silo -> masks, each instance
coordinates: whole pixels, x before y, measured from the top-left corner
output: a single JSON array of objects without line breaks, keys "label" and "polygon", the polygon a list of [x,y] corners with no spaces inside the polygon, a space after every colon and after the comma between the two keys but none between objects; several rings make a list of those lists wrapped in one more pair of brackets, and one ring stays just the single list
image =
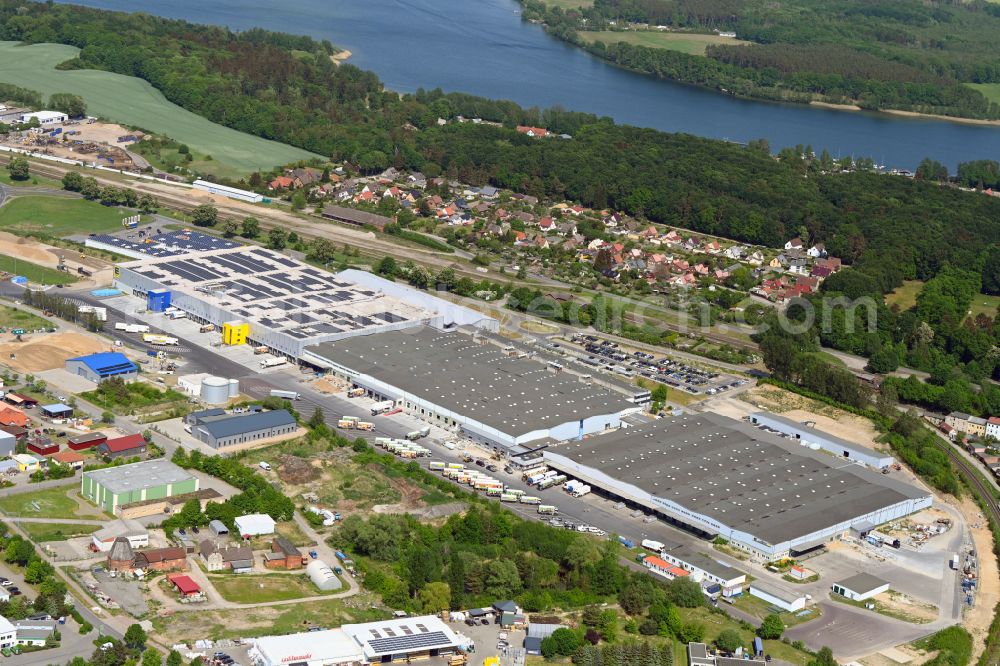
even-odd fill
[{"label": "silo", "polygon": [[202,401],[208,404],[225,404],[229,398],[229,380],[215,376],[209,376],[202,381],[200,395]]},{"label": "silo", "polygon": [[229,398],[237,398],[240,394],[240,388],[238,379],[229,379]]}]

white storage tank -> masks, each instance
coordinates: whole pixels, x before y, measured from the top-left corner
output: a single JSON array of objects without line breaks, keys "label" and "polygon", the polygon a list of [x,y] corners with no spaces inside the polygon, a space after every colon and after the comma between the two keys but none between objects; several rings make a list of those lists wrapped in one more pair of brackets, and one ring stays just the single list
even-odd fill
[{"label": "white storage tank", "polygon": [[228,402],[230,389],[229,380],[215,376],[209,376],[202,381],[200,397],[204,403],[211,404],[224,404]]},{"label": "white storage tank", "polygon": [[229,379],[229,398],[234,398],[238,397],[240,393],[239,380],[237,379]]},{"label": "white storage tank", "polygon": [[306,567],[306,572],[315,586],[322,591],[326,591],[339,589],[343,584],[331,568],[324,561],[316,559],[309,562]]}]

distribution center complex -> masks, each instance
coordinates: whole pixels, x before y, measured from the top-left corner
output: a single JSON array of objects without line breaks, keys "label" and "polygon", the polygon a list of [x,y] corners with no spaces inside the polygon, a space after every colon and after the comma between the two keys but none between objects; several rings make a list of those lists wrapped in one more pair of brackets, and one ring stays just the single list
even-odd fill
[{"label": "distribution center complex", "polygon": [[736,547],[767,561],[807,551],[846,533],[854,525],[869,521],[878,525],[931,506],[931,493],[870,471],[856,463],[812,450],[747,424],[714,414],[671,417],[592,439],[560,443],[543,450],[546,465],[591,485],[595,491],[650,511],[667,521],[709,538],[723,537]]},{"label": "distribution center complex", "polygon": [[602,387],[591,386],[572,374],[556,372],[536,360],[507,356],[493,343],[480,344],[473,336],[424,327],[352,338],[307,347],[305,361],[330,370],[381,399],[391,400],[417,418],[459,431],[470,439],[509,453],[513,447],[543,440],[575,439],[621,425],[621,417],[642,410],[623,396]]},{"label": "distribution center complex", "polygon": [[301,359],[305,346],[373,333],[428,325],[444,330],[459,326],[473,326],[498,331],[498,321],[475,311],[362,271],[348,269],[334,275],[266,248],[242,247],[192,251],[184,254],[145,258],[120,264],[115,269],[115,286],[129,294],[147,299],[154,310],[166,305],[182,311],[195,322],[213,324],[222,330],[226,344],[259,344],[296,361]]}]

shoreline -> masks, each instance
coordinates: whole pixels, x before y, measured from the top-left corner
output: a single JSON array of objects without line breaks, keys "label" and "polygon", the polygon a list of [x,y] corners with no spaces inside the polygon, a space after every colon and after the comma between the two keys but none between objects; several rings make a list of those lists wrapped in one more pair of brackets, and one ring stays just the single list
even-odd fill
[{"label": "shoreline", "polygon": [[[893,109],[870,110],[871,113],[881,113],[916,119],[922,118],[983,126],[1000,127],[1000,120],[991,120],[967,118],[935,114],[928,114],[910,111]],[[845,111],[865,111],[861,107],[851,104],[839,104],[816,101],[811,101],[808,105],[817,107]]]},{"label": "shoreline", "polygon": [[340,64],[348,59],[352,56],[352,51],[344,49],[337,53],[330,56],[330,59],[336,64]]}]

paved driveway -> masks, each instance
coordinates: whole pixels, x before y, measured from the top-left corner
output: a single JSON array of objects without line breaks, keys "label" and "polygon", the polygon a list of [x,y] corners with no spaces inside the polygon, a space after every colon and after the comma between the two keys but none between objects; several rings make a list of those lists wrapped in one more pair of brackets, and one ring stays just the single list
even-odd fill
[{"label": "paved driveway", "polygon": [[821,601],[822,616],[818,619],[789,629],[785,634],[791,641],[801,640],[813,650],[828,645],[841,662],[861,657],[883,648],[908,642],[929,634],[931,625],[916,625],[907,623],[833,601]]}]

